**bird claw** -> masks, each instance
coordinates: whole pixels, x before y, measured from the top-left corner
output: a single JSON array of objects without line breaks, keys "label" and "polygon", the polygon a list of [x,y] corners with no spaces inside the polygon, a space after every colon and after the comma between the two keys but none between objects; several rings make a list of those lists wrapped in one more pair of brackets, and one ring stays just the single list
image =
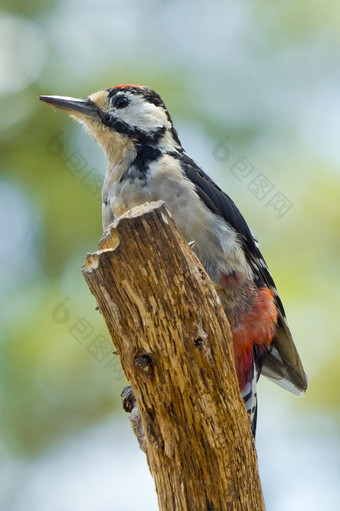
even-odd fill
[{"label": "bird claw", "polygon": [[133,431],[139,443],[140,448],[146,453],[145,440],[145,433],[141,422],[141,418],[133,392],[133,391],[131,386],[125,386],[121,393],[121,399],[123,408],[126,412],[130,414],[129,418],[132,426]]}]

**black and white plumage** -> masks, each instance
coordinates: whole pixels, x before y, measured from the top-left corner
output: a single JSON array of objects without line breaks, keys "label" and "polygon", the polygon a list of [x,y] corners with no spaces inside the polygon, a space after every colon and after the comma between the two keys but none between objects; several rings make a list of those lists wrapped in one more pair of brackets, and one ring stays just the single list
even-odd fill
[{"label": "black and white plumage", "polygon": [[288,390],[300,394],[306,390],[307,382],[303,368],[288,327],[283,307],[272,278],[255,239],[242,215],[234,203],[194,161],[185,154],[165,104],[157,93],[147,87],[132,85],[114,87],[92,94],[86,100],[57,96],[40,96],[41,100],[66,111],[85,125],[89,132],[102,147],[107,156],[108,166],[102,192],[103,229],[106,229],[115,218],[133,207],[149,201],[162,200],[167,204],[182,235],[189,241],[195,241],[194,250],[214,283],[230,322],[233,335],[236,367],[241,391],[252,422],[252,428],[255,435],[257,406],[256,393],[256,381],[261,373]]}]

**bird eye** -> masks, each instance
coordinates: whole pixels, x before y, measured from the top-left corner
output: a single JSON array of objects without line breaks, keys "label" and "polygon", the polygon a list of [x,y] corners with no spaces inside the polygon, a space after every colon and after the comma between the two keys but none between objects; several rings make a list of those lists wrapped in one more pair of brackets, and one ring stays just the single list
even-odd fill
[{"label": "bird eye", "polygon": [[129,103],[129,99],[124,96],[119,96],[114,99],[113,106],[114,106],[119,109],[127,107]]}]

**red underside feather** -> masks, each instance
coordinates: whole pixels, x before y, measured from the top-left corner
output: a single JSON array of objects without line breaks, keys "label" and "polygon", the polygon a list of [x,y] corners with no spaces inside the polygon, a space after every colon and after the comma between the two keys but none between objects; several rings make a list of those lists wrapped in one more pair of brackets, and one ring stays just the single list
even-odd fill
[{"label": "red underside feather", "polygon": [[247,382],[247,376],[252,369],[253,361],[253,349],[254,345],[265,348],[269,346],[273,340],[275,335],[275,327],[278,315],[277,309],[274,300],[274,295],[273,291],[265,287],[260,287],[256,296],[251,306],[247,312],[232,330],[236,368],[241,391]]}]

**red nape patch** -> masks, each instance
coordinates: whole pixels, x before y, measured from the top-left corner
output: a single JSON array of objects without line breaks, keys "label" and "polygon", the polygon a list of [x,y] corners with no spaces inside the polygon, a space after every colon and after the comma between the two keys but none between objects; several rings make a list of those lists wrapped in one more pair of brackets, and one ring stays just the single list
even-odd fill
[{"label": "red nape patch", "polygon": [[247,382],[244,380],[249,372],[252,368],[253,358],[252,354],[254,345],[262,347],[269,347],[274,338],[278,313],[274,299],[274,292],[265,287],[260,287],[251,307],[232,330],[235,360],[237,373],[241,390]]},{"label": "red nape patch", "polygon": [[122,85],[117,85],[111,88],[105,90],[115,89],[124,88],[138,88],[142,89],[145,87],[141,85],[131,84],[124,84]]}]

